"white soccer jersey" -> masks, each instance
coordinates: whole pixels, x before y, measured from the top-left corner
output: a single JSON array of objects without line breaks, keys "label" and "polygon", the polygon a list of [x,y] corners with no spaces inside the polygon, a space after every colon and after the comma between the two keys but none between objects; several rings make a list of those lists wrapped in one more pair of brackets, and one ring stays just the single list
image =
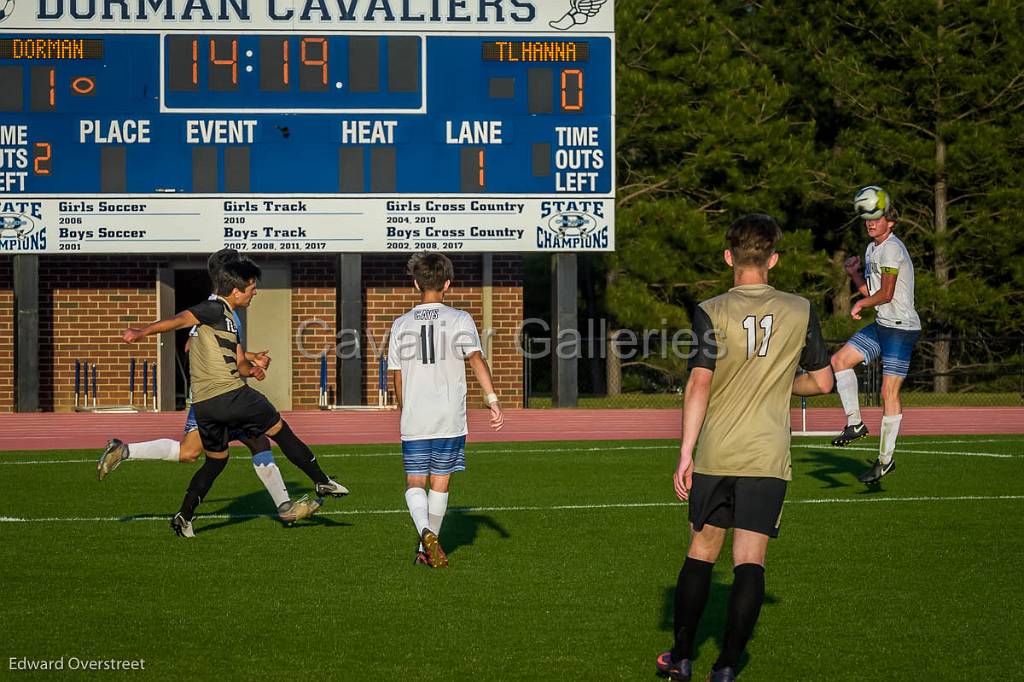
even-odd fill
[{"label": "white soccer jersey", "polygon": [[890,234],[879,246],[873,241],[867,246],[865,259],[868,291],[873,296],[881,287],[882,271],[894,272],[897,276],[896,286],[892,300],[888,303],[877,306],[876,323],[885,327],[910,330],[921,330],[920,320],[915,308],[915,287],[914,268],[909,254],[903,242],[894,234]]},{"label": "white soccer jersey", "polygon": [[388,369],[402,372],[401,440],[419,440],[435,438],[450,438],[467,434],[466,398],[467,394],[465,360],[473,351],[483,352],[475,323],[469,313],[438,303],[420,304],[394,321],[389,339]]}]

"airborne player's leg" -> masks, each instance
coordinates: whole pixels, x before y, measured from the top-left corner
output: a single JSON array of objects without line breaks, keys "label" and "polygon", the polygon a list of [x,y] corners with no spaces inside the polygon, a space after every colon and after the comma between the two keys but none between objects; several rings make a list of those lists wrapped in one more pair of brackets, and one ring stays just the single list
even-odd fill
[{"label": "airborne player's leg", "polygon": [[895,467],[894,455],[896,443],[902,420],[902,407],[899,393],[908,371],[913,348],[919,335],[919,331],[909,331],[879,327],[882,343],[882,363],[883,367],[882,388],[883,412],[878,457],[870,469],[859,476],[858,480],[869,485],[877,483],[880,479],[893,471]]},{"label": "airborne player's leg", "polygon": [[836,446],[843,446],[868,435],[868,428],[864,425],[860,411],[857,378],[853,368],[858,364],[871,362],[880,355],[881,350],[875,325],[871,324],[856,333],[831,359],[837,391],[840,396],[847,419],[847,423],[842,432],[831,443]]}]

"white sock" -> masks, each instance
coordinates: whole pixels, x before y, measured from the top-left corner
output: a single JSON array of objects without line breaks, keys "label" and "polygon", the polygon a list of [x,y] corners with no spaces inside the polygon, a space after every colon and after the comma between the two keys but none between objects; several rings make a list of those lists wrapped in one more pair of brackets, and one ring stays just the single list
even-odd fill
[{"label": "white sock", "polygon": [[430,490],[427,496],[429,524],[432,531],[439,536],[446,511],[448,498],[448,492],[444,493]]},{"label": "white sock", "polygon": [[848,369],[835,372],[835,382],[843,407],[848,419],[848,425],[855,425],[862,422],[861,412],[859,406],[857,377],[853,369]]},{"label": "white sock", "polygon": [[898,434],[902,418],[902,414],[890,416],[882,416],[881,426],[879,460],[883,465],[887,465],[891,461],[894,454]]},{"label": "white sock", "polygon": [[429,527],[428,508],[428,503],[426,491],[418,487],[408,488],[405,494],[407,505],[418,535],[422,536],[423,531]]},{"label": "white sock", "polygon": [[252,461],[256,473],[272,498],[277,508],[290,499],[280,471],[274,460],[272,452],[268,450],[253,455]]},{"label": "white sock", "polygon": [[128,444],[129,456],[128,460],[152,460],[179,461],[180,442],[172,439],[159,439],[157,440]]}]

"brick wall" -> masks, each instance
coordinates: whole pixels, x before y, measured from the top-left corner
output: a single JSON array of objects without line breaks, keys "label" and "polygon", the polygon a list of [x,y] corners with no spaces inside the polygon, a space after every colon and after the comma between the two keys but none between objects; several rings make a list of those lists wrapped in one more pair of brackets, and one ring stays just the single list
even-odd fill
[{"label": "brick wall", "polygon": [[13,262],[11,257],[2,257],[0,261],[0,412],[12,412],[14,408],[14,320],[13,281]]},{"label": "brick wall", "polygon": [[317,409],[319,400],[321,355],[327,349],[327,367],[328,386],[333,398],[335,379],[336,286],[335,256],[316,256],[292,260],[291,276],[292,292],[292,338],[293,410]]},{"label": "brick wall", "polygon": [[[87,361],[97,368],[97,399],[99,405],[127,405],[129,396],[129,359],[135,357],[137,364],[137,393],[141,394],[142,362],[154,363],[157,356],[157,340],[154,336],[134,345],[124,344],[119,338],[125,328],[152,322],[157,312],[155,283],[160,257],[144,256],[127,258],[118,256],[63,257],[43,256],[39,260],[40,330],[40,408],[44,411],[66,411],[74,408],[75,359]],[[135,400],[141,404],[141,395]]]},{"label": "brick wall", "polygon": [[[364,355],[364,371],[367,403],[377,403],[378,356],[386,347],[386,340],[393,320],[417,304],[420,299],[404,270],[408,255],[365,256],[363,261],[364,301],[364,327],[372,342],[366,344]],[[517,351],[517,332],[523,316],[522,279],[522,258],[517,256],[495,255],[493,263],[493,319],[494,331],[490,364],[496,391],[505,407],[521,407],[523,402],[522,385],[522,357]],[[454,255],[455,280],[446,298],[447,305],[468,311],[474,318],[483,336],[482,285],[482,256],[476,255]],[[475,379],[468,376],[469,393],[468,404],[472,407],[483,407],[483,395]],[[394,392],[394,379],[388,376],[389,392]]]},{"label": "brick wall", "polygon": [[[130,347],[119,340],[123,329],[150,322],[157,316],[156,281],[158,268],[186,260],[204,263],[206,256],[76,256],[40,256],[40,408],[45,411],[69,411],[74,407],[74,360],[94,362],[98,370],[98,402],[102,405],[128,404],[129,358],[137,361],[137,394],[141,394],[141,361],[154,362],[158,352],[155,338]],[[320,352],[328,348],[328,384],[334,399],[335,379],[336,283],[335,256],[289,258],[292,264],[293,409],[315,409],[319,403]],[[405,256],[367,255],[363,257],[364,299],[364,325],[369,336],[363,339],[367,402],[376,404],[377,358],[393,319],[419,302],[405,275]],[[492,369],[497,391],[507,407],[522,405],[522,359],[516,351],[516,333],[523,314],[521,257],[500,255],[494,257],[494,327]],[[14,331],[12,259],[0,259],[0,411],[13,411],[14,395],[13,339]],[[482,260],[479,255],[455,256],[456,281],[447,302],[470,312],[482,326]],[[480,391],[471,378],[471,405],[480,405]],[[300,327],[305,327],[301,337],[304,354],[298,346]]]}]

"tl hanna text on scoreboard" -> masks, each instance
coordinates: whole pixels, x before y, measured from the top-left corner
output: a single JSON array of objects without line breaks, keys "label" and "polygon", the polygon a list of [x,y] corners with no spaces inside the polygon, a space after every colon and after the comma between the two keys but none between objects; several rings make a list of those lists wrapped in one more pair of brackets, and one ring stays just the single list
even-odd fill
[{"label": "tl hanna text on scoreboard", "polygon": [[0,252],[202,252],[226,246],[264,252],[454,250],[459,251],[609,250],[614,248],[615,147],[613,3],[596,0],[371,0],[184,1],[162,0],[13,0],[0,18]]}]

